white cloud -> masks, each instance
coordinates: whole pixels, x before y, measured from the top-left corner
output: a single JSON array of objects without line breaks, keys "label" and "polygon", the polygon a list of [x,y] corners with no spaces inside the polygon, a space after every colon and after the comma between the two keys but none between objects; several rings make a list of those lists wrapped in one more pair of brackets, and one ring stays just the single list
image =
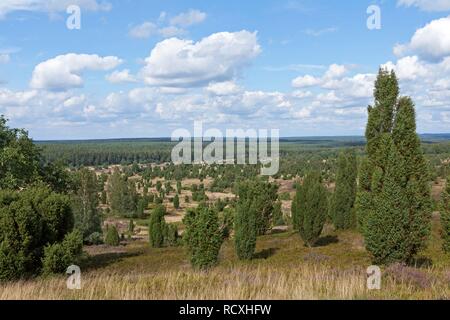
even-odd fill
[{"label": "white cloud", "polygon": [[321,83],[322,81],[321,79],[310,75],[304,75],[306,76],[302,76],[295,78],[292,82],[292,86],[295,88],[302,88],[315,86]]},{"label": "white cloud", "polygon": [[257,40],[256,32],[252,33],[244,30],[236,33],[224,32],[213,34],[197,42],[175,38],[168,39],[158,43],[152,51],[149,57],[145,60],[146,66],[142,69],[141,74],[147,84],[152,86],[173,87],[197,87],[206,85],[212,82],[220,82],[232,80],[241,72],[242,68],[248,65],[254,58],[260,54],[261,50]]},{"label": "white cloud", "polygon": [[210,83],[206,89],[209,92],[213,94],[218,96],[229,95],[235,94],[241,91],[241,88],[233,81],[225,81],[227,82],[211,83]]},{"label": "white cloud", "polygon": [[329,68],[325,74],[325,78],[331,78],[329,79],[339,78],[345,75],[348,71],[347,67],[343,65],[333,64],[329,66]]},{"label": "white cloud", "polygon": [[310,36],[318,37],[326,34],[333,33],[338,31],[338,28],[334,27],[328,27],[330,28],[318,29],[320,30],[309,29],[305,30],[304,33]]},{"label": "white cloud", "polygon": [[129,31],[129,35],[134,38],[143,39],[149,38],[150,37],[158,33],[158,29],[157,25],[151,22],[145,22],[140,25],[134,27]]},{"label": "white cloud", "polygon": [[186,30],[173,26],[167,26],[169,27],[165,27],[158,30],[158,33],[165,38],[169,38],[172,37],[185,35],[187,32]]},{"label": "white cloud", "polygon": [[10,55],[5,53],[0,53],[0,64],[5,64],[9,62],[10,60]]},{"label": "white cloud", "polygon": [[107,71],[113,69],[122,63],[122,60],[114,56],[102,57],[95,55],[69,53],[65,55],[61,55],[41,63],[34,68],[30,85],[31,87],[36,89],[59,90],[63,90],[71,88],[82,87],[83,81],[81,74],[86,70],[96,70]]},{"label": "white cloud", "polygon": [[397,1],[398,6],[404,6],[409,7],[414,6],[420,8],[421,10],[428,11],[449,11],[450,9],[450,0],[398,0],[398,3]]},{"label": "white cloud", "polygon": [[3,17],[12,12],[17,11],[32,11],[52,13],[65,11],[69,5],[79,5],[82,9],[92,11],[109,11],[111,8],[111,4],[105,1],[101,2],[94,0],[0,0],[0,17]]},{"label": "white cloud", "polygon": [[167,12],[161,12],[157,22],[153,22],[147,21],[139,25],[133,27],[129,32],[129,36],[138,39],[146,39],[156,35],[166,38],[186,35],[188,31],[184,28],[203,22],[206,18],[206,13],[196,10],[191,9],[188,12],[182,13],[172,18],[169,25],[164,25],[167,16]]},{"label": "white cloud", "polygon": [[206,13],[196,10],[191,9],[187,12],[182,13],[174,17],[170,20],[171,25],[175,25],[183,27],[188,27],[195,24],[198,24],[204,21],[207,17]]},{"label": "white cloud", "polygon": [[137,81],[135,77],[134,76],[130,74],[130,70],[126,69],[125,69],[121,71],[115,71],[112,73],[106,76],[106,79],[110,82],[115,84],[122,83],[131,82],[135,82]]},{"label": "white cloud", "polygon": [[409,54],[417,55],[422,58],[428,60],[438,60],[449,55],[450,55],[450,15],[449,17],[438,19],[432,21],[422,28],[418,29],[413,36],[409,43],[397,45],[394,49],[394,53],[398,56],[402,56]]},{"label": "white cloud", "polygon": [[399,78],[403,80],[415,80],[419,77],[423,78],[428,76],[429,71],[422,61],[421,62],[417,56],[408,56],[398,60],[396,64],[389,62],[383,66],[390,70],[394,70]]}]

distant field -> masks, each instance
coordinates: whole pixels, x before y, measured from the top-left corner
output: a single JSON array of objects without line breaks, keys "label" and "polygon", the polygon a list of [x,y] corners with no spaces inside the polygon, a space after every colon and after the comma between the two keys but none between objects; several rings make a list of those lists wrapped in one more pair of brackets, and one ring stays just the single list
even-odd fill
[{"label": "distant field", "polygon": [[[35,143],[42,148],[43,159],[45,162],[62,161],[72,166],[98,166],[116,164],[149,163],[162,163],[170,161],[171,151],[176,143],[171,142],[169,138],[151,138],[146,139],[127,139],[93,140],[51,141],[36,141]],[[283,138],[280,139],[280,150],[282,159],[288,156],[295,156],[300,153],[308,153],[338,149],[343,148],[354,148],[359,149],[362,154],[364,152],[365,138],[360,136],[350,136],[346,137],[311,137],[303,138],[299,137]],[[425,153],[429,154],[450,153],[450,134],[426,134],[421,136],[423,143]]]}]

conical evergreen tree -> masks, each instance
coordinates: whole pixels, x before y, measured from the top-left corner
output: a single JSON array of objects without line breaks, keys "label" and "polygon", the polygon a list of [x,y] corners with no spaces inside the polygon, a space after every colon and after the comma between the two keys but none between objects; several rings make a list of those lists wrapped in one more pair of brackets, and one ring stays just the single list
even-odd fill
[{"label": "conical evergreen tree", "polygon": [[306,176],[302,186],[298,187],[296,198],[299,200],[293,213],[298,224],[298,230],[302,238],[307,246],[311,247],[316,243],[319,238],[326,220],[327,214],[327,192],[321,181],[320,173],[312,172]]},{"label": "conical evergreen tree", "polygon": [[[236,212],[234,221],[235,239],[235,248],[238,258],[242,260],[248,260],[252,259],[255,251],[257,234],[256,219],[257,214],[255,204],[252,200],[244,196],[240,197],[236,206]],[[240,191],[242,196],[244,186],[241,186]]]},{"label": "conical evergreen tree", "polygon": [[151,214],[149,226],[149,241],[151,246],[155,248],[161,248],[164,244],[164,239],[165,221],[164,217],[166,212],[164,206],[158,205]]},{"label": "conical evergreen tree", "polygon": [[334,224],[337,229],[349,229],[355,226],[356,219],[354,209],[356,193],[356,177],[357,171],[356,156],[354,151],[347,151],[342,153],[341,153],[338,159],[338,169],[336,181],[336,188],[331,201],[332,210],[331,214],[333,218]]},{"label": "conical evergreen tree", "polygon": [[203,269],[207,269],[215,265],[217,262],[220,249],[223,242],[222,233],[219,224],[218,212],[211,206],[202,203],[194,210],[189,210],[183,221],[186,226],[186,229],[183,238],[189,250],[191,263],[194,268]]},{"label": "conical evergreen tree", "polygon": [[443,248],[446,253],[450,253],[450,174],[447,179],[446,185],[446,189],[443,192],[442,196],[441,217],[442,232],[443,242]]},{"label": "conical evergreen tree", "polygon": [[430,228],[430,191],[428,185],[428,178],[427,165],[420,146],[420,141],[416,133],[415,115],[413,101],[407,97],[398,98],[399,92],[398,84],[395,73],[380,69],[374,90],[375,106],[369,108],[369,118],[366,131],[368,160],[362,164],[359,179],[359,190],[357,203],[358,213],[358,221],[366,239],[366,247],[376,263],[410,262],[419,251],[424,247]]}]

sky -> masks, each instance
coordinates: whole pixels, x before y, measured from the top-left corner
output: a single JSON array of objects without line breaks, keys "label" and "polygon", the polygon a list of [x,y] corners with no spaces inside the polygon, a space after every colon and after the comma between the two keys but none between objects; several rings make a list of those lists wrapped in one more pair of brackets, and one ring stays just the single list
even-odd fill
[{"label": "sky", "polygon": [[[280,129],[280,136],[326,136],[363,135],[367,118],[367,106],[373,102],[373,86],[379,66],[395,70],[399,79],[402,95],[410,95],[416,104],[418,128],[419,133],[450,133],[450,0],[260,0],[256,1],[216,0],[0,0],[0,113],[10,120],[9,126],[25,128],[35,140],[168,137],[177,129],[186,129],[193,132],[194,121],[202,121],[204,129]],[[372,6],[380,10],[380,28],[368,28],[368,22],[378,21]],[[80,16],[66,10],[71,6],[79,9]]]}]

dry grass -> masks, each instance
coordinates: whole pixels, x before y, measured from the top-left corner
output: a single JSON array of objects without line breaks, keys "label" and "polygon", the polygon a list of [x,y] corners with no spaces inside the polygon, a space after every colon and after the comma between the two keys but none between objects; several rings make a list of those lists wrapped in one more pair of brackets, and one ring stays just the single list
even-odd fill
[{"label": "dry grass", "polygon": [[93,256],[82,264],[82,290],[67,290],[64,277],[43,278],[0,285],[0,299],[134,299],[138,300],[167,299],[240,299],[244,300],[263,299],[444,299],[450,299],[450,262],[448,256],[443,255],[437,237],[439,229],[439,221],[435,215],[433,239],[429,249],[424,254],[429,263],[418,268],[398,266],[383,268],[382,289],[378,291],[369,291],[366,287],[366,269],[370,264],[370,258],[364,249],[361,236],[353,232],[334,233],[330,227],[325,228],[325,236],[319,241],[319,246],[311,249],[304,247],[298,235],[288,232],[265,236],[258,239],[257,252],[254,260],[247,262],[238,261],[234,253],[233,242],[227,241],[222,247],[219,264],[209,272],[200,272],[191,269],[183,247],[173,248],[153,249],[143,242],[134,242],[117,250],[89,248],[89,253]]},{"label": "dry grass", "polygon": [[95,272],[85,275],[82,282],[83,288],[79,290],[70,290],[66,289],[64,278],[45,279],[26,282],[19,282],[0,287],[0,299],[44,299],[48,300],[63,299],[126,299],[139,300],[192,299],[196,300],[211,299],[267,300],[276,299],[286,300],[297,299],[434,299],[450,299],[450,290],[448,285],[436,281],[424,288],[406,280],[398,282],[390,278],[384,280],[382,291],[367,291],[365,271],[359,268],[351,270],[342,270],[316,265],[304,264],[295,269],[289,268],[281,268],[275,269],[265,266],[243,266],[236,268],[216,268],[209,272],[181,271],[173,271],[137,274],[131,271],[125,274],[117,272],[112,274]]}]

